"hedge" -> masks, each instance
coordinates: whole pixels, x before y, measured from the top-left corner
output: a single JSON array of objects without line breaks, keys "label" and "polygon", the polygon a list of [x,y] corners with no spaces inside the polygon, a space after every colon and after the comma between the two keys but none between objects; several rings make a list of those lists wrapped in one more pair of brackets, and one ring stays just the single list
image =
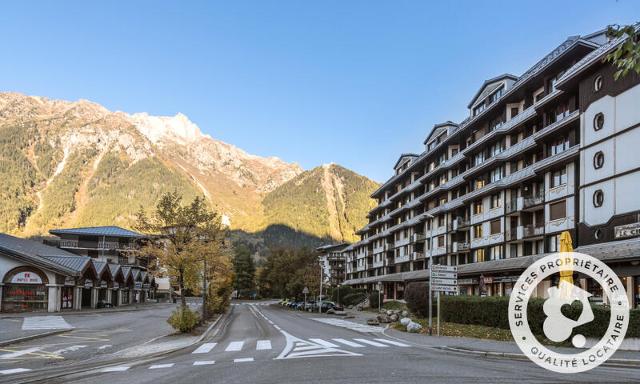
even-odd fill
[{"label": "hedge", "polygon": [[[480,325],[504,329],[509,329],[508,312],[509,297],[450,296],[441,296],[441,315],[443,321],[462,324]],[[599,338],[603,336],[609,324],[610,310],[600,305],[592,305],[594,320],[575,329],[574,334],[580,333],[587,337]],[[425,318],[428,313],[427,289],[425,283],[410,283],[405,292],[405,299],[410,312]],[[544,299],[531,298],[528,305],[528,319],[532,332],[536,335],[543,335],[542,327],[546,316],[543,310]],[[640,337],[640,310],[634,308],[630,313],[630,321],[626,337]],[[567,318],[577,319],[582,312],[582,303],[575,302],[571,305],[563,306],[562,311]],[[436,307],[434,299],[433,314],[436,315]]]}]

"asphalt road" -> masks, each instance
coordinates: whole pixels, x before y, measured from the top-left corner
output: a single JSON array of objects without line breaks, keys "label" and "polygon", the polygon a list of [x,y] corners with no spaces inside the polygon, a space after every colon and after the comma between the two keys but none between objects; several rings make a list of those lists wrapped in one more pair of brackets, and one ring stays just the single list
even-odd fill
[{"label": "asphalt road", "polygon": [[[46,368],[58,368],[83,363],[109,360],[123,351],[146,343],[153,339],[174,332],[166,320],[175,305],[159,305],[132,311],[120,312],[80,313],[41,315],[2,319],[2,324],[11,323],[15,326],[20,326],[31,320],[41,321],[40,325],[56,327],[59,322],[73,327],[68,332],[0,347],[0,373],[18,369],[36,370]],[[10,377],[8,375],[0,374],[0,382]],[[47,332],[56,329],[45,329],[37,332]]]},{"label": "asphalt road", "polygon": [[323,315],[294,312],[275,305],[269,306],[243,303],[234,306],[231,314],[215,335],[199,344],[152,362],[137,363],[133,362],[89,372],[80,377],[67,377],[58,383],[151,383],[155,384],[196,383],[343,383],[347,384],[368,383],[509,383],[586,382],[615,383],[640,381],[640,370],[621,368],[600,367],[585,374],[571,375],[556,374],[542,369],[530,362],[481,358],[465,355],[446,353],[431,346],[417,345],[407,338],[399,339],[388,336],[377,329]]}]

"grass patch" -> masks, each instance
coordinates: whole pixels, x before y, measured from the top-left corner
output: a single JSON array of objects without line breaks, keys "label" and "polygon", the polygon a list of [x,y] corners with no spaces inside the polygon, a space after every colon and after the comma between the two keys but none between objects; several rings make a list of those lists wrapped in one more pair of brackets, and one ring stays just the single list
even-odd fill
[{"label": "grass patch", "polygon": [[[503,341],[513,341],[512,334],[509,330],[478,325],[472,325],[447,322],[442,322],[440,332],[441,336],[462,337],[466,337],[492,340]],[[413,321],[422,325],[422,329],[420,333],[424,334],[428,334],[428,319],[412,319]],[[392,328],[401,331],[406,331],[406,327],[398,322],[393,324]],[[437,318],[434,317],[432,322],[433,326],[433,333],[436,334],[436,330]]]}]

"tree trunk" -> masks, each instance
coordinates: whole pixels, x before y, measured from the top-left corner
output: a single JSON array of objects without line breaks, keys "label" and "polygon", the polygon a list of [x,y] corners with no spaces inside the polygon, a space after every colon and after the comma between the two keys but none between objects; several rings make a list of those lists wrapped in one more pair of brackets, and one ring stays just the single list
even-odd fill
[{"label": "tree trunk", "polygon": [[187,307],[186,300],[186,298],[184,294],[184,276],[183,278],[184,273],[182,269],[179,272],[179,285],[181,296],[181,306],[183,310]]}]

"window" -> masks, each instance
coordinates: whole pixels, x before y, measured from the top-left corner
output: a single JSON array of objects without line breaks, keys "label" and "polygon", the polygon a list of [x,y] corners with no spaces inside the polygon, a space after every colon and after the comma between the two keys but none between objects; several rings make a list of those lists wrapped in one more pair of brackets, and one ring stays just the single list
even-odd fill
[{"label": "window", "polygon": [[484,249],[478,249],[474,251],[474,256],[475,262],[484,262],[485,260],[485,256]]},{"label": "window", "polygon": [[593,163],[594,169],[599,169],[603,167],[604,163],[604,153],[601,151],[599,151],[594,154]]},{"label": "window", "polygon": [[560,241],[560,236],[558,235],[554,235],[556,236],[552,236],[547,239],[547,251],[550,252],[559,252],[560,248],[559,249]]},{"label": "window", "polygon": [[599,112],[594,116],[593,125],[594,130],[597,131],[601,130],[604,126],[604,122],[605,122],[603,113]]},{"label": "window", "polygon": [[490,231],[492,235],[495,234],[497,234],[501,232],[501,224],[500,219],[498,219],[490,222]]},{"label": "window", "polygon": [[501,179],[502,177],[502,172],[503,168],[501,167],[500,167],[493,169],[490,173],[490,178],[491,182],[495,182]]},{"label": "window", "polygon": [[511,118],[513,118],[518,115],[519,111],[519,108],[515,107],[511,108]]},{"label": "window", "polygon": [[476,154],[474,158],[474,165],[476,165],[476,166],[480,164],[484,161],[484,152],[480,152]]},{"label": "window", "polygon": [[442,216],[438,216],[438,226],[441,227],[445,225],[444,223],[445,217],[444,215],[440,215]]},{"label": "window", "polygon": [[594,83],[594,92],[597,92],[601,90],[602,88],[603,83],[603,79],[602,75],[599,75],[595,78]]},{"label": "window", "polygon": [[475,116],[479,114],[483,111],[484,111],[485,107],[485,103],[483,101],[480,105],[476,106],[473,110],[473,115]]},{"label": "window", "polygon": [[562,168],[562,169],[557,170],[552,173],[551,183],[551,187],[554,188],[562,185],[566,185],[567,183],[567,177],[566,168]]},{"label": "window", "polygon": [[483,237],[482,224],[477,224],[476,226],[475,224],[473,228],[474,232],[474,238],[481,238]]},{"label": "window", "polygon": [[501,88],[497,90],[497,91],[490,95],[489,100],[490,103],[494,103],[496,101],[503,95],[504,89],[502,86]]},{"label": "window", "polygon": [[490,256],[490,260],[498,260],[503,258],[503,247],[501,246],[494,246],[489,249]]},{"label": "window", "polygon": [[485,180],[483,179],[479,179],[475,181],[475,190],[483,188],[485,185]]},{"label": "window", "polygon": [[443,235],[442,235],[437,238],[437,245],[439,248],[444,247],[444,240],[445,240]]},{"label": "window", "polygon": [[602,190],[600,189],[599,189],[595,191],[593,195],[593,203],[594,207],[600,207],[603,205],[604,201],[604,194]]},{"label": "window", "polygon": [[491,208],[498,208],[502,206],[502,197],[500,193],[496,193],[498,194],[493,194],[491,197]]},{"label": "window", "polygon": [[568,149],[569,149],[569,142],[568,138],[564,137],[562,137],[553,141],[551,145],[551,155],[555,155],[563,152]]},{"label": "window", "polygon": [[566,201],[562,201],[550,204],[550,219],[551,221],[564,218],[566,217]]},{"label": "window", "polygon": [[474,202],[473,207],[474,211],[473,212],[475,215],[483,213],[483,205],[482,200],[477,200],[479,201]]}]

